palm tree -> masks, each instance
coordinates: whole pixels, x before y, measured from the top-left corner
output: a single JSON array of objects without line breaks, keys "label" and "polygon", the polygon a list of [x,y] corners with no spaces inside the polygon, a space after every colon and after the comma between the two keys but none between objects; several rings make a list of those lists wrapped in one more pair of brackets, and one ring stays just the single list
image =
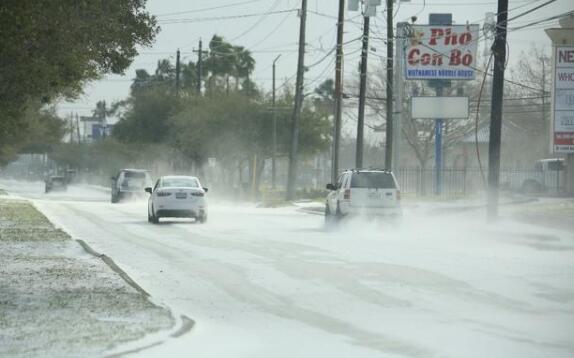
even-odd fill
[{"label": "palm tree", "polygon": [[218,76],[225,76],[231,74],[233,69],[233,56],[234,58],[233,48],[230,44],[224,41],[223,37],[214,35],[209,44],[209,53],[205,65],[207,71],[211,73],[208,82],[210,87],[212,88]]},{"label": "palm tree", "polygon": [[234,73],[236,77],[236,91],[238,88],[238,83],[240,79],[244,79],[249,80],[249,76],[253,71],[255,67],[255,61],[252,56],[250,51],[241,46],[235,46],[233,49],[235,54],[234,59]]}]

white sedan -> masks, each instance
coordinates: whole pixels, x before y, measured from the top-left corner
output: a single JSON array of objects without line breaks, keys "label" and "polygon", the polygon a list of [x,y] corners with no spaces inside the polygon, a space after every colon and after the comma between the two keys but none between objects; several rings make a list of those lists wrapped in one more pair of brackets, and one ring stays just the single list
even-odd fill
[{"label": "white sedan", "polygon": [[145,191],[151,194],[148,203],[148,221],[152,223],[158,223],[160,218],[169,217],[190,218],[194,218],[201,223],[205,223],[207,219],[207,206],[205,198],[205,193],[209,190],[202,187],[198,178],[190,176],[163,176],[158,179],[153,189],[151,187],[145,188]]}]

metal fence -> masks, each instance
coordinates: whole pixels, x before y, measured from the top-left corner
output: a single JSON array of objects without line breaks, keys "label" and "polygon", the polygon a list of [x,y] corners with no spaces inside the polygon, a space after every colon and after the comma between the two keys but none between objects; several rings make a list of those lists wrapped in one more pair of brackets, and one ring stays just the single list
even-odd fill
[{"label": "metal fence", "polygon": [[[526,192],[544,192],[549,193],[562,191],[565,184],[564,171],[548,171],[544,172],[534,170],[508,169],[502,168],[500,172],[500,188],[504,190]],[[488,174],[487,170],[482,171],[478,168],[468,168],[464,169],[444,168],[442,172],[441,196],[449,197],[462,196],[485,191]],[[402,192],[419,196],[436,195],[435,189],[436,185],[434,169],[408,168],[401,168],[394,171]]]}]

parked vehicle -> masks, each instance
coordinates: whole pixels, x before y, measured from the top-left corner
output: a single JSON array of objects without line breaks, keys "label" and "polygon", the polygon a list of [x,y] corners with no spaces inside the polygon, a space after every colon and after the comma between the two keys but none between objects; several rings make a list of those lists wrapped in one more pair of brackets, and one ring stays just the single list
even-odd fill
[{"label": "parked vehicle", "polygon": [[54,191],[67,191],[67,182],[66,177],[62,176],[49,176],[45,181],[45,193],[48,193]]},{"label": "parked vehicle", "polygon": [[400,191],[395,176],[391,171],[370,169],[360,170],[346,170],[339,176],[335,184],[327,184],[327,188],[330,192],[327,197],[325,209],[325,218],[327,222],[336,221],[346,216],[353,215],[387,217],[397,218],[403,215],[400,203]]},{"label": "parked vehicle", "polygon": [[145,188],[145,191],[151,194],[148,201],[148,221],[152,223],[158,223],[160,218],[172,217],[185,218],[192,218],[201,223],[207,222],[207,204],[205,198],[208,189],[202,187],[198,178],[191,176],[164,176],[159,178],[153,188],[149,187]]},{"label": "parked vehicle", "polygon": [[520,191],[526,193],[555,192],[559,191],[564,187],[565,181],[565,163],[563,158],[553,158],[551,159],[542,159],[536,161],[533,170],[527,171],[523,171],[507,172],[501,179],[501,184],[503,188],[515,191]]},{"label": "parked vehicle", "polygon": [[141,169],[121,169],[115,176],[111,178],[111,202],[116,203],[129,198],[141,198],[145,197],[144,188],[152,186],[152,180],[149,171]]}]

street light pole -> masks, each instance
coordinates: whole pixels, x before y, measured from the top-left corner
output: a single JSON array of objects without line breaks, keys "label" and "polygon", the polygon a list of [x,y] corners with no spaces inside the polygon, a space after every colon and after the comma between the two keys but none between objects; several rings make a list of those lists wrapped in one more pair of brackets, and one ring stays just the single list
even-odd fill
[{"label": "street light pole", "polygon": [[276,109],[276,64],[277,60],[281,57],[280,53],[274,60],[272,66],[272,125],[273,129],[272,140],[272,188],[275,189],[276,187],[276,162],[277,140],[277,132]]}]

